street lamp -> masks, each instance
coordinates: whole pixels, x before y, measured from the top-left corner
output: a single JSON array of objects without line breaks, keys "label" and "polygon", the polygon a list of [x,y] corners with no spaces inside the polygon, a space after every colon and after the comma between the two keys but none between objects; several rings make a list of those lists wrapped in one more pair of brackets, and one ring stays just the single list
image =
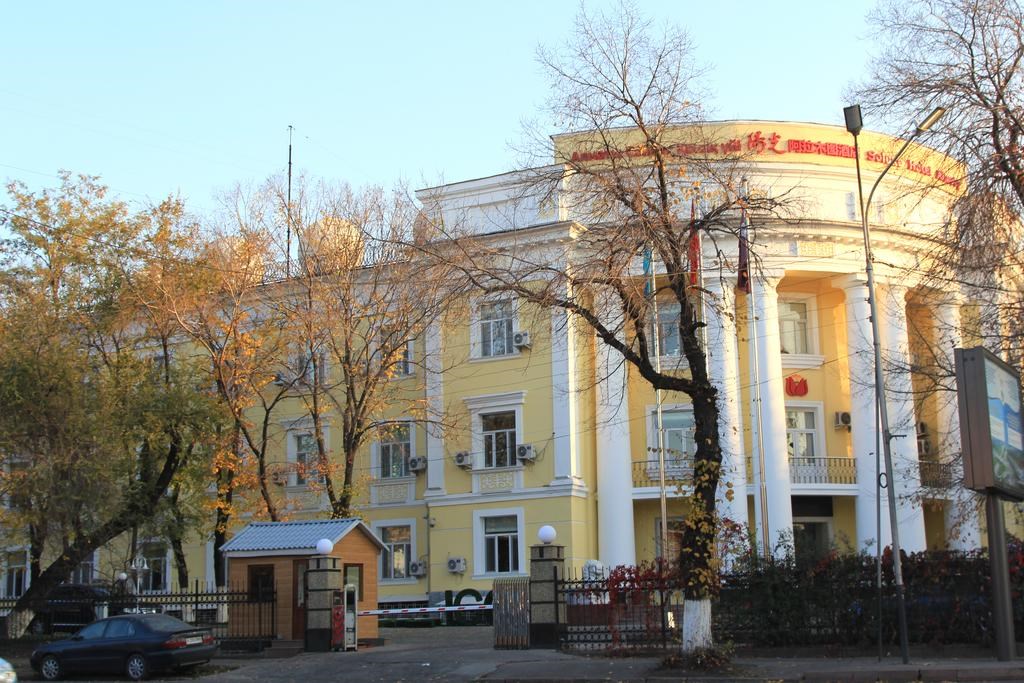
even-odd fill
[{"label": "street lamp", "polygon": [[917,136],[929,130],[947,111],[939,106],[919,124],[874,182],[866,203],[863,196],[858,138],[863,126],[859,104],[843,108],[846,127],[854,139],[856,168],[866,264],[866,270],[874,354],[876,403],[882,432],[882,440],[893,557],[893,566],[897,597],[901,654],[903,663],[909,663],[908,638],[904,587],[902,574],[891,448],[892,435],[889,425],[888,410],[886,402],[877,305],[874,280],[873,253],[871,247],[868,213],[873,196],[880,182]]}]

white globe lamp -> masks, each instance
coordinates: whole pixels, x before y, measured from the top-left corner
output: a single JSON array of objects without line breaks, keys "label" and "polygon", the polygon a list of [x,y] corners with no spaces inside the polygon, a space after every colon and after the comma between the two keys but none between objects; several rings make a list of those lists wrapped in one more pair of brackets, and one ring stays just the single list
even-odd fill
[{"label": "white globe lamp", "polygon": [[329,539],[323,538],[318,540],[316,544],[316,550],[317,554],[322,555],[328,555],[332,552],[334,545]]},{"label": "white globe lamp", "polygon": [[557,534],[555,528],[550,525],[543,525],[538,531],[538,538],[540,542],[546,545],[551,544],[556,538]]}]

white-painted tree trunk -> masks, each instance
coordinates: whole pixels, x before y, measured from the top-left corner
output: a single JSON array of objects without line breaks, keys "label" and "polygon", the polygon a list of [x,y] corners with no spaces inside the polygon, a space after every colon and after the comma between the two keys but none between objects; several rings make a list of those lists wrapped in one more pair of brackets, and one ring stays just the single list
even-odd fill
[{"label": "white-painted tree trunk", "polygon": [[682,652],[689,653],[701,648],[709,648],[713,645],[711,623],[711,599],[686,599],[684,603],[682,638]]}]

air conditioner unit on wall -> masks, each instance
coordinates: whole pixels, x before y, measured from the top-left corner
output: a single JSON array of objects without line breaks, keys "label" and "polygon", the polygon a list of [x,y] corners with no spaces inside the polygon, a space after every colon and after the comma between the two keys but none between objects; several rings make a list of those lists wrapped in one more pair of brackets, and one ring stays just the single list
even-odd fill
[{"label": "air conditioner unit on wall", "polygon": [[447,561],[447,568],[450,573],[465,573],[467,565],[465,557],[450,557]]},{"label": "air conditioner unit on wall", "polygon": [[455,462],[458,467],[465,469],[471,469],[473,465],[471,454],[467,451],[460,451],[455,454]]},{"label": "air conditioner unit on wall", "polygon": [[536,452],[532,444],[519,444],[516,449],[517,459],[520,461],[534,461],[536,457]]},{"label": "air conditioner unit on wall", "polygon": [[418,472],[426,470],[427,466],[427,458],[417,456],[409,458],[408,463],[408,470],[411,472]]},{"label": "air conditioner unit on wall", "polygon": [[513,336],[513,345],[518,349],[527,349],[531,347],[530,333],[526,331],[518,331]]},{"label": "air conditioner unit on wall", "polygon": [[834,429],[850,429],[852,424],[851,414],[849,412],[841,411],[837,411],[835,414]]},{"label": "air conditioner unit on wall", "polygon": [[411,561],[409,565],[409,574],[413,577],[423,577],[427,575],[428,566],[426,562],[422,561]]},{"label": "air conditioner unit on wall", "polygon": [[271,479],[272,483],[278,486],[283,486],[287,484],[289,475],[287,471],[281,470],[271,471]]}]

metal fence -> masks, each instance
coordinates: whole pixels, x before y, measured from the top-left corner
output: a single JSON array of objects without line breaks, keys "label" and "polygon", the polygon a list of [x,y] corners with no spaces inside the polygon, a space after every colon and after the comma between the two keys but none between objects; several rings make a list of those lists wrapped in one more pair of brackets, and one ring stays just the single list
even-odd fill
[{"label": "metal fence", "polygon": [[621,583],[609,578],[573,577],[558,581],[556,590],[561,647],[565,649],[593,651],[634,652],[662,650],[679,645],[683,611],[683,596],[674,581],[667,581],[662,577],[633,580]]},{"label": "metal fence", "polygon": [[493,620],[495,649],[528,649],[530,645],[530,580],[526,577],[515,577],[495,580],[493,584]]},{"label": "metal fence", "polygon": [[[211,585],[205,586],[197,582],[192,590],[122,594],[113,593],[104,598],[46,599],[35,608],[35,616],[28,628],[34,633],[72,632],[96,619],[122,614],[141,613],[165,613],[198,627],[208,628],[224,647],[262,648],[277,635],[277,592],[263,588],[258,593],[243,587],[217,588]],[[17,603],[17,598],[0,598],[0,617],[7,618]]]}]

